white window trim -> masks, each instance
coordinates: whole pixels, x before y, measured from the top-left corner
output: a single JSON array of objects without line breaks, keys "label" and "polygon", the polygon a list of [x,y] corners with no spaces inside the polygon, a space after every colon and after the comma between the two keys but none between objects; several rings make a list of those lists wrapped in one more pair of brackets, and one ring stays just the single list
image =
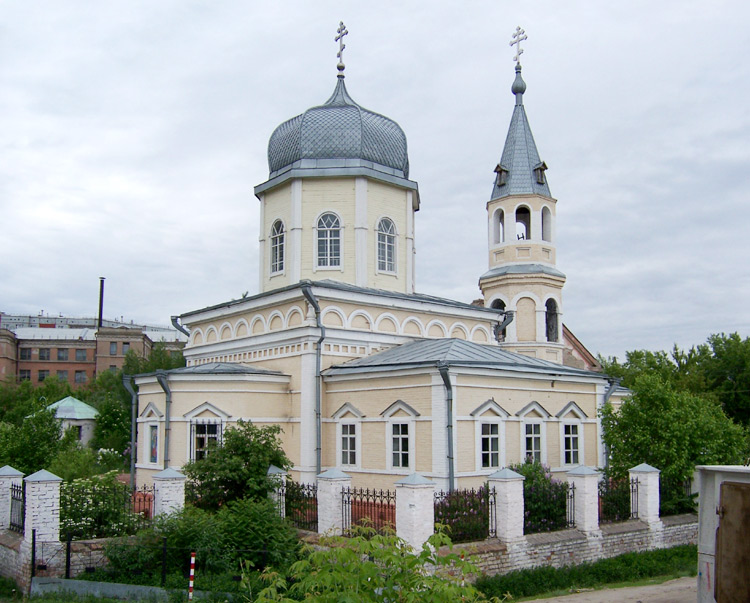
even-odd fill
[{"label": "white window trim", "polygon": [[[375,263],[375,270],[376,274],[380,274],[392,276],[398,276],[399,243],[398,230],[395,221],[388,216],[381,216],[376,220],[375,227],[375,249],[374,253]],[[394,238],[393,251],[393,257],[394,271],[379,269],[379,236],[380,232],[379,228],[380,222],[384,219],[388,219],[394,227],[393,240]]]},{"label": "white window trim", "polygon": [[[386,420],[387,467],[390,472],[398,474],[409,474],[414,472],[415,462],[415,427],[416,423],[413,417],[394,417]],[[409,467],[398,467],[393,465],[393,424],[406,424],[408,428],[408,434],[407,438],[409,449],[408,453]]]},{"label": "white window trim", "polygon": [[[345,228],[344,223],[340,215],[336,212],[330,210],[326,210],[316,216],[313,226],[313,267],[312,265],[313,272],[322,271],[335,271],[344,272],[345,251],[344,247],[345,233]],[[331,214],[337,217],[339,224],[339,257],[340,259],[339,266],[320,266],[318,263],[319,258],[318,253],[318,224],[321,217],[326,214]]]},{"label": "white window trim", "polygon": [[540,425],[540,440],[541,463],[547,466],[547,446],[546,421],[537,417],[528,419],[524,418],[520,423],[520,454],[521,462],[525,462],[526,458],[526,425],[536,424]]},{"label": "white window trim", "polygon": [[[584,451],[584,422],[578,419],[566,419],[560,421],[559,425],[560,443],[560,466],[569,468],[584,465]],[[578,430],[577,438],[578,438],[578,463],[565,463],[565,425],[572,425],[577,426]]]},{"label": "white window trim", "polygon": [[[143,438],[142,449],[141,466],[149,468],[158,468],[162,458],[160,424],[159,420],[149,420],[140,424],[145,428],[144,431],[145,437]],[[156,460],[152,462],[150,453],[151,451],[151,428],[156,426],[157,432]]]},{"label": "white window trim", "polygon": [[[496,416],[486,416],[482,417],[476,417],[475,422],[475,468],[478,473],[483,474],[490,474],[506,466],[506,435],[505,422],[504,418]],[[494,424],[498,425],[499,450],[498,467],[482,467],[482,424]]]},{"label": "white window trim", "polygon": [[[272,222],[268,240],[268,260],[269,278],[281,276],[285,275],[287,262],[286,261],[287,239],[287,230],[283,220],[277,218]],[[273,257],[274,237],[273,230],[274,226],[277,222],[281,222],[282,230],[281,259],[282,270],[273,270]]]},{"label": "white window trim", "polygon": [[186,437],[187,447],[185,458],[189,461],[194,461],[196,460],[195,456],[196,448],[194,444],[194,439],[195,435],[193,429],[193,425],[204,424],[214,424],[219,426],[218,434],[216,440],[219,445],[223,440],[226,425],[226,421],[220,417],[208,417],[206,418],[189,418],[186,422],[186,427],[187,433]]},{"label": "white window trim", "polygon": [[[336,448],[337,460],[336,467],[343,468],[352,470],[361,468],[362,449],[361,446],[361,433],[362,425],[361,421],[355,418],[349,418],[338,421],[336,425]],[[355,428],[355,464],[344,464],[342,460],[342,455],[343,449],[342,442],[343,434],[342,425],[353,425]]]}]

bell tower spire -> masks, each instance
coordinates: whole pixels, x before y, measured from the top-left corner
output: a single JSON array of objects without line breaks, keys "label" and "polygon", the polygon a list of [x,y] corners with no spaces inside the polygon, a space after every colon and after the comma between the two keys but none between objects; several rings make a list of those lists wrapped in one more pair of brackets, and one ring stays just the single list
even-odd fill
[{"label": "bell tower spire", "polygon": [[515,78],[511,87],[516,102],[500,160],[494,169],[495,175],[491,196],[487,204],[489,233],[488,243],[489,269],[478,281],[486,306],[515,311],[515,319],[505,330],[502,345],[516,352],[563,364],[563,354],[561,312],[562,308],[562,289],[566,276],[556,268],[555,227],[556,201],[551,195],[546,175],[547,165],[541,160],[531,131],[522,98],[527,87],[521,73],[520,55],[524,52],[520,45],[527,37],[524,30],[518,26],[509,45],[516,47],[515,62]]}]

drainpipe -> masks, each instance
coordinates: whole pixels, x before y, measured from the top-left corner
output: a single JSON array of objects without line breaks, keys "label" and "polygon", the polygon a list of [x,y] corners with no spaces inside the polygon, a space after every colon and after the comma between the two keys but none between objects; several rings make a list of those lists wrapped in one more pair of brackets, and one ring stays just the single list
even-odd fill
[{"label": "drainpipe", "polygon": [[316,425],[316,475],[320,474],[322,470],[321,447],[322,434],[321,433],[321,409],[322,387],[321,365],[322,343],[325,338],[325,328],[322,323],[320,307],[317,300],[311,290],[311,284],[309,281],[303,282],[301,288],[303,294],[313,308],[315,312],[317,326],[320,331],[320,336],[317,341],[316,350],[316,396],[315,403]]},{"label": "drainpipe", "polygon": [[175,328],[176,329],[184,334],[189,337],[190,333],[184,326],[179,323],[179,316],[171,316],[170,319],[171,319],[171,323]]},{"label": "drainpipe", "polygon": [[165,427],[164,450],[164,459],[163,468],[167,469],[169,465],[169,447],[171,426],[170,425],[170,413],[172,397],[171,391],[168,385],[168,377],[165,371],[160,370],[156,372],[156,379],[166,395],[165,414]]},{"label": "drainpipe", "polygon": [[494,330],[495,338],[498,343],[504,341],[503,332],[508,325],[514,320],[515,312],[510,310],[504,312],[502,321],[495,326]]},{"label": "drainpipe", "polygon": [[137,394],[132,385],[132,376],[124,374],[123,373],[122,380],[123,385],[131,396],[131,419],[130,460],[130,485],[132,491],[135,486],[135,467],[136,445],[136,426],[137,404]]},{"label": "drainpipe", "polygon": [[605,393],[604,397],[603,404],[606,404],[615,390],[620,384],[622,378],[614,378],[610,380],[610,386]]},{"label": "drainpipe", "polygon": [[453,435],[453,388],[450,380],[448,364],[440,363],[436,364],[446,389],[447,407],[447,448],[448,452],[447,456],[448,462],[449,487],[449,491],[453,492],[454,488],[455,471],[454,466]]}]

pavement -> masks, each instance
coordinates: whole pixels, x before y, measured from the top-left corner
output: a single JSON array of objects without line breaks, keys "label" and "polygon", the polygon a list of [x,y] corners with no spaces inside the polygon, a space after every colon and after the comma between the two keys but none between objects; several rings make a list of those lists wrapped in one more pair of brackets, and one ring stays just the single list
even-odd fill
[{"label": "pavement", "polygon": [[536,600],[547,603],[697,603],[697,577],[686,577],[653,585],[586,591],[564,596]]}]

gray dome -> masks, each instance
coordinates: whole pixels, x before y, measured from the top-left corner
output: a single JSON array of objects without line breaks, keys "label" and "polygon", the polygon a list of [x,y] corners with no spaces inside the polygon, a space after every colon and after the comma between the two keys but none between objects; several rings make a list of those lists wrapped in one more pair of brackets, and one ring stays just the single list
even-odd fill
[{"label": "gray dome", "polygon": [[272,177],[285,168],[310,160],[323,160],[320,167],[353,166],[360,162],[371,164],[374,169],[383,168],[397,176],[408,178],[408,161],[406,137],[399,125],[391,119],[363,108],[351,99],[345,87],[343,75],[339,75],[337,84],[333,94],[323,105],[314,107],[278,126],[271,136],[268,147],[269,170]]}]

